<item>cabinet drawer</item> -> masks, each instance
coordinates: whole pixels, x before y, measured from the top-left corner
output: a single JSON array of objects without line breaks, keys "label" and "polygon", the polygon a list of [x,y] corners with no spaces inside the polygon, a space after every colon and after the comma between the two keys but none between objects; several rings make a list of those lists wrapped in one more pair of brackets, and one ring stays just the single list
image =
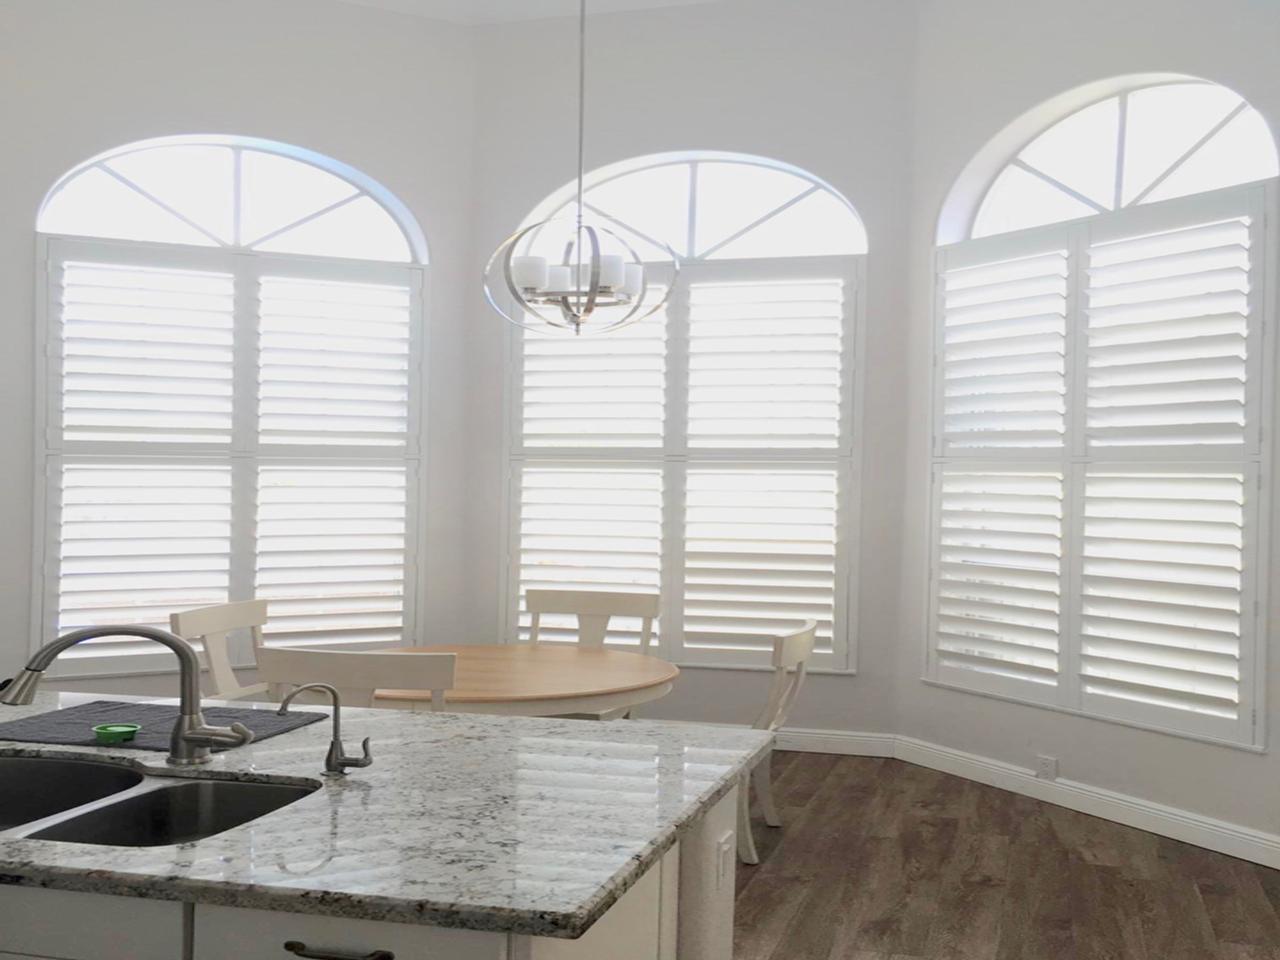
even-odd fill
[{"label": "cabinet drawer", "polygon": [[182,905],[178,903],[35,888],[0,886],[0,946],[7,951],[57,960],[171,960],[181,956],[183,939]]},{"label": "cabinet drawer", "polygon": [[507,960],[507,935],[392,923],[201,905],[195,906],[194,960],[296,960],[296,955],[285,949],[285,942],[296,941],[305,944],[309,951],[330,952],[361,959],[378,950],[392,952],[400,960]]}]

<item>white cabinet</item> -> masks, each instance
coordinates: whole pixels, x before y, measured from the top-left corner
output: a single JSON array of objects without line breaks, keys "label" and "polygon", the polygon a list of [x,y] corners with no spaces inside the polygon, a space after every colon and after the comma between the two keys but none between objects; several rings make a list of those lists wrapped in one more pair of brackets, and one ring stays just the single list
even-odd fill
[{"label": "white cabinet", "polygon": [[181,955],[183,939],[183,908],[181,903],[12,886],[0,886],[0,948],[15,955],[60,960],[174,960]]},{"label": "white cabinet", "polygon": [[461,960],[675,960],[674,931],[675,888],[679,881],[679,852],[676,846],[641,878],[578,940],[543,938],[327,917],[199,905],[195,907],[194,960],[293,960],[297,956],[285,944],[305,944],[305,951],[336,960],[365,960],[381,952],[393,954],[397,960],[419,960],[423,957]]},{"label": "white cabinet", "polygon": [[382,950],[394,954],[397,960],[439,956],[451,960],[507,960],[506,935],[423,926],[199,905],[195,908],[194,960],[296,960],[297,955],[284,946],[288,943],[305,944],[305,951],[358,960]]}]

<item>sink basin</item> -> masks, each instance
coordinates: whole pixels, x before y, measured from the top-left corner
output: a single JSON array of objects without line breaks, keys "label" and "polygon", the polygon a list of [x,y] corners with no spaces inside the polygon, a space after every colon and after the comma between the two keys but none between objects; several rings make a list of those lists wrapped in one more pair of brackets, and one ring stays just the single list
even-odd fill
[{"label": "sink basin", "polygon": [[313,787],[229,781],[195,780],[169,784],[124,798],[54,824],[30,835],[35,839],[124,846],[156,846],[183,843],[207,838],[265,815],[303,798],[314,791]]},{"label": "sink basin", "polygon": [[42,819],[115,794],[135,786],[143,781],[143,775],[125,767],[88,761],[0,756],[0,830]]}]

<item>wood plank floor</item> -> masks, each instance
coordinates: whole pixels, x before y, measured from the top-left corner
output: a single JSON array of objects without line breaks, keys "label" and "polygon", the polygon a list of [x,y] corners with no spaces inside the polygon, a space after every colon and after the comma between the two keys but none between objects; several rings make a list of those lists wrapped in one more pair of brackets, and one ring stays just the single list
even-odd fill
[{"label": "wood plank floor", "polygon": [[762,862],[755,866],[738,865],[736,960],[1280,960],[1280,872],[896,760],[778,752],[773,762],[775,795],[785,826],[771,830],[756,814],[754,825]]}]

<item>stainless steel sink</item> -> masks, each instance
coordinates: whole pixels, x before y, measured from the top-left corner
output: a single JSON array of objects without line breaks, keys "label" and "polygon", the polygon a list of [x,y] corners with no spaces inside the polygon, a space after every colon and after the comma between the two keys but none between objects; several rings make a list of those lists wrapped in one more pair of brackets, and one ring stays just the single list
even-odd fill
[{"label": "stainless steel sink", "polygon": [[32,839],[126,846],[156,846],[183,843],[207,838],[275,811],[314,792],[315,787],[217,780],[190,780],[167,783],[156,777],[148,788],[64,819],[29,834]]},{"label": "stainless steel sink", "polygon": [[0,756],[0,830],[43,819],[125,791],[143,782],[144,776],[136,771],[121,766],[88,761],[25,757]]}]

